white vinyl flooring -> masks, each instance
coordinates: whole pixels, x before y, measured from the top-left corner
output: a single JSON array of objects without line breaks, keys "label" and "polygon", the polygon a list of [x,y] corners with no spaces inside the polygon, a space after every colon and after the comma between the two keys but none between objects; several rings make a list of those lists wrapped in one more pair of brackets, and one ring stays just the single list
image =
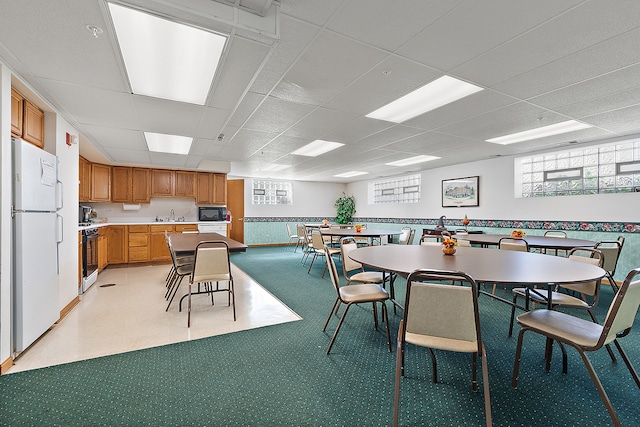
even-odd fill
[{"label": "white vinyl flooring", "polygon": [[97,282],[81,297],[81,301],[72,309],[70,313],[15,359],[14,364],[6,373],[12,373],[54,365],[201,338],[298,320],[302,319],[250,277],[232,265],[232,272],[235,284],[237,321],[233,321],[232,309],[228,306],[226,293],[216,293],[213,307],[209,295],[194,295],[192,304],[191,327],[187,328],[186,298],[181,313],[178,309],[178,299],[188,291],[188,278],[185,278],[168,312],[164,312],[168,301],[164,299],[165,289],[165,278],[170,265],[145,266],[108,268],[99,274]]}]

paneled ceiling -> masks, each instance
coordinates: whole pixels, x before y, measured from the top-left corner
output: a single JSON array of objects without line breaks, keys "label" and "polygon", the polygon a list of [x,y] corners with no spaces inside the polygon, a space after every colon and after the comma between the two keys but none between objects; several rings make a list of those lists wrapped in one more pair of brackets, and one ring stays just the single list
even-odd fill
[{"label": "paneled ceiling", "polygon": [[[116,164],[212,170],[229,167],[232,176],[339,182],[370,179],[501,156],[517,155],[640,133],[640,3],[636,0],[445,0],[232,0],[132,0],[118,3],[230,36],[219,70],[204,107],[131,94],[105,0],[0,0],[0,59],[81,132],[80,152],[90,160]],[[484,90],[400,124],[368,118],[364,115],[445,74],[481,86]],[[588,129],[505,146],[488,143],[486,139],[571,119],[594,126]],[[143,131],[190,136],[196,138],[188,155],[162,154],[147,151]],[[313,158],[290,154],[317,138],[346,144],[335,151]],[[407,167],[390,166],[385,163],[423,154],[437,156],[441,159]],[[355,178],[337,178],[333,176],[355,170],[369,173]],[[97,38],[86,28],[90,24],[104,30]],[[288,166],[280,172],[267,172],[271,164]]]}]

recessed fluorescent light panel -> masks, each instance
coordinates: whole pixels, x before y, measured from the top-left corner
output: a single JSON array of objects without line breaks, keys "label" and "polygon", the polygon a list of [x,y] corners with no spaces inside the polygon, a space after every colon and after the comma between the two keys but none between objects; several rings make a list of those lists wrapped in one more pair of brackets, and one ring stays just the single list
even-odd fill
[{"label": "recessed fluorescent light panel", "polygon": [[292,152],[291,154],[304,156],[315,157],[338,148],[344,145],[344,144],[336,142],[321,140],[316,140]]},{"label": "recessed fluorescent light panel", "polygon": [[440,159],[440,157],[425,155],[418,156],[412,157],[397,161],[386,163],[386,165],[397,166],[406,166],[420,163],[433,160]]},{"label": "recessed fluorescent light panel", "polygon": [[363,175],[368,174],[368,172],[358,171],[350,171],[352,172],[341,173],[343,174],[334,175],[334,177],[344,178],[348,178]]},{"label": "recessed fluorescent light panel", "polygon": [[576,120],[570,120],[551,125],[507,135],[485,140],[488,142],[505,145],[560,134],[566,133],[591,127],[590,125],[575,121]]},{"label": "recessed fluorescent light panel", "polygon": [[132,91],[136,94],[201,105],[205,104],[218,65],[227,40],[226,36],[221,35],[180,24],[129,8],[109,3],[109,8]]},{"label": "recessed fluorescent light panel", "polygon": [[165,153],[188,155],[193,139],[194,138],[189,137],[173,135],[144,132],[144,134],[148,148],[151,151]]},{"label": "recessed fluorescent light panel", "polygon": [[446,75],[372,112],[367,115],[367,117],[398,123],[401,123],[412,118],[430,111],[482,90],[483,88],[457,79]]}]

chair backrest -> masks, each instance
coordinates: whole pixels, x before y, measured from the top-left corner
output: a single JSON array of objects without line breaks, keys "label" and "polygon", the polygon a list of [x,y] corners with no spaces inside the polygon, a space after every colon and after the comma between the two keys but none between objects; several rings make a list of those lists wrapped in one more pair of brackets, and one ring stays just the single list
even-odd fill
[{"label": "chair backrest", "polygon": [[441,243],[436,240],[437,236],[425,234],[420,238],[420,245],[429,246],[441,246]]},{"label": "chair backrest", "polygon": [[567,233],[561,230],[549,230],[544,233],[544,237],[550,237],[563,238],[567,238]]},{"label": "chair backrest", "polygon": [[304,224],[297,224],[296,226],[297,234],[298,238],[305,238],[307,234],[306,231],[306,226],[305,228]]},{"label": "chair backrest", "polygon": [[398,243],[401,244],[408,244],[409,239],[412,229],[409,227],[404,227],[401,229],[401,233],[398,238]]},{"label": "chair backrest", "polygon": [[[445,350],[465,352],[477,352],[482,355],[482,343],[480,329],[480,322],[477,298],[478,294],[475,280],[462,272],[456,272],[432,270],[417,270],[410,274],[407,280],[407,288],[405,300],[404,321],[405,341],[420,345],[421,337],[436,337],[431,342],[430,346]],[[462,282],[464,286],[452,285],[456,282]]]},{"label": "chair backrest", "polygon": [[613,278],[617,265],[618,260],[625,240],[623,236],[619,236],[616,241],[603,241],[597,242],[594,248],[599,249],[603,253],[605,258],[603,268],[610,273]]},{"label": "chair backrest", "polygon": [[407,243],[408,245],[412,245],[415,237],[415,229],[411,229],[409,237]]},{"label": "chair backrest", "polygon": [[636,268],[629,272],[611,304],[605,320],[603,324],[603,332],[598,344],[600,346],[612,342],[615,338],[627,335],[632,327],[640,305],[640,280],[634,280],[635,276],[640,273],[640,268]]},{"label": "chair backrest", "polygon": [[229,251],[227,243],[223,241],[204,241],[199,243],[196,247],[194,266],[191,276],[191,283],[219,281],[231,280],[231,273],[229,257]]},{"label": "chair backrest", "polygon": [[288,236],[292,236],[292,234],[290,226],[287,222],[286,224],[287,234]]},{"label": "chair backrest", "polygon": [[317,252],[322,252],[325,244],[323,237],[319,231],[317,230],[313,230],[311,234],[311,238],[314,250],[319,251]]},{"label": "chair backrest", "polygon": [[165,230],[164,232],[165,236],[165,240],[166,240],[173,264],[176,269],[178,266],[176,255],[172,247],[171,240],[171,239],[167,231]]},{"label": "chair backrest", "polygon": [[348,272],[358,269],[358,270],[362,270],[362,264],[359,263],[349,258],[348,254],[352,251],[358,248],[357,243],[353,237],[345,237],[340,240],[341,256],[344,276],[348,279]]},{"label": "chair backrest", "polygon": [[[600,250],[589,248],[574,248],[569,251],[568,258],[570,259],[595,265],[602,268],[605,258]],[[590,296],[597,296],[600,288],[600,280],[582,283],[560,284],[563,288],[572,290]]]},{"label": "chair backrest", "polygon": [[[326,258],[331,280],[334,288],[340,298],[340,292],[339,290],[340,286],[340,282],[335,262],[331,256],[327,256]],[[325,245],[324,249],[326,253],[328,251]]]},{"label": "chair backrest", "polygon": [[498,245],[499,249],[504,250],[521,251],[525,252],[529,252],[529,247],[528,242],[524,239],[517,239],[515,238],[505,237],[500,239]]}]

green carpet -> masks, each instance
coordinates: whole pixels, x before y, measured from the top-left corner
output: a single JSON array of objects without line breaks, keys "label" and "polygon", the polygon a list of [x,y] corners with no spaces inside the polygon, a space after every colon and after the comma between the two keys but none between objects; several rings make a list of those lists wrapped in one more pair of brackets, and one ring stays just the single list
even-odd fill
[{"label": "green carpet", "polygon": [[[0,425],[22,426],[385,426],[392,421],[395,353],[388,353],[383,326],[375,332],[369,305],[351,309],[329,357],[324,353],[338,320],[334,319],[325,334],[321,329],[335,297],[328,275],[320,279],[323,263],[316,263],[309,274],[300,261],[300,253],[285,252],[282,247],[250,248],[246,253],[232,255],[232,261],[304,318],[299,321],[4,376],[0,377]],[[560,352],[556,350],[550,374],[543,370],[543,340],[531,334],[526,338],[518,390],[511,389],[510,384],[516,338],[506,338],[510,307],[481,296],[481,322],[489,360],[494,426],[610,426],[610,419],[576,352],[569,349],[569,375],[560,373]],[[483,392],[472,393],[470,385],[470,356],[438,352],[440,384],[432,384],[429,357],[424,349],[408,348],[406,377],[402,383],[401,425],[483,426]],[[613,364],[605,351],[594,354],[591,359],[624,425],[640,426],[640,410],[636,404],[640,393],[622,362]],[[621,342],[636,365],[640,365],[640,337],[636,329]],[[609,288],[605,288],[598,315],[601,320],[612,296]],[[390,317],[392,336],[395,340],[400,316]]]}]

